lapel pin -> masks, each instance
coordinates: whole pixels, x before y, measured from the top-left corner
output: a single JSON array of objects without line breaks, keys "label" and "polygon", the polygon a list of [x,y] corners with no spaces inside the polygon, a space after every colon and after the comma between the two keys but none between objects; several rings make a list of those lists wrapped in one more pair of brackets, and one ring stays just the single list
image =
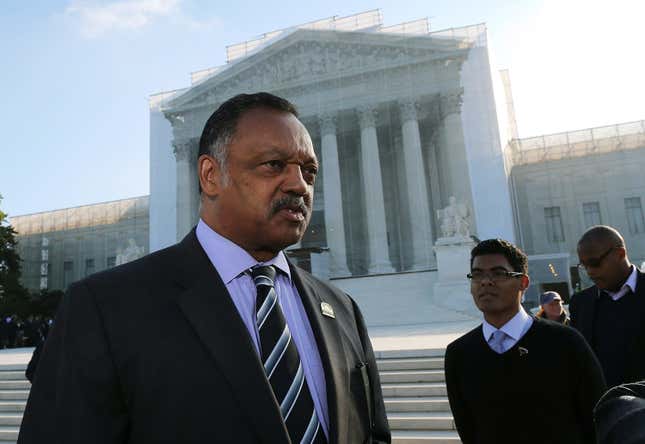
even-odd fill
[{"label": "lapel pin", "polygon": [[522,356],[529,354],[527,349],[523,347],[519,347],[518,349],[519,351],[519,355]]},{"label": "lapel pin", "polygon": [[321,302],[320,307],[321,305],[321,310],[323,315],[331,318],[335,318],[334,310],[330,304],[326,302]]}]

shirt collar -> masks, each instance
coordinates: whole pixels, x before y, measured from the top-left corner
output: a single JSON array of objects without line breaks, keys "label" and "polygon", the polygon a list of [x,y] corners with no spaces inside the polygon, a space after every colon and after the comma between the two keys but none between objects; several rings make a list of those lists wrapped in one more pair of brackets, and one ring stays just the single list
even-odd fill
[{"label": "shirt collar", "polygon": [[615,301],[621,297],[625,294],[630,290],[634,293],[636,292],[637,276],[637,270],[635,266],[631,264],[631,272],[629,276],[625,282],[622,286],[619,291],[614,292],[606,291]]},{"label": "shirt collar", "polygon": [[[525,330],[528,323],[532,322],[532,319],[521,306],[518,313],[511,318],[507,323],[502,326],[499,330],[501,330],[516,341],[519,340]],[[488,342],[492,334],[499,329],[489,323],[484,318],[483,323],[483,331],[484,339]]]},{"label": "shirt collar", "polygon": [[196,228],[196,235],[199,242],[213,265],[226,285],[227,285],[241,274],[257,265],[272,265],[283,272],[291,280],[290,269],[286,258],[282,250],[271,260],[264,262],[259,262],[255,259],[244,249],[232,241],[216,232],[200,218]]}]

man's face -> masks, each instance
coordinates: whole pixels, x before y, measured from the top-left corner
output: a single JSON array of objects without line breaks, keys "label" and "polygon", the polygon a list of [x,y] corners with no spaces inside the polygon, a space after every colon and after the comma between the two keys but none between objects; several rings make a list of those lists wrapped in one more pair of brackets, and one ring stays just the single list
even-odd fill
[{"label": "man's face", "polygon": [[543,305],[544,310],[548,317],[554,319],[560,316],[563,310],[562,301],[558,299],[554,299],[548,303]]},{"label": "man's face", "polygon": [[[478,309],[486,315],[498,316],[506,314],[513,314],[519,312],[521,297],[523,292],[528,285],[528,276],[512,277],[497,281],[487,278],[483,279],[481,282],[471,281],[471,293]],[[500,254],[488,254],[474,257],[471,269],[471,273],[478,272],[489,274],[496,271],[502,271],[515,272],[504,255]]]},{"label": "man's face", "polygon": [[619,247],[615,247],[609,242],[599,242],[588,242],[579,245],[577,251],[580,264],[585,266],[586,272],[598,288],[605,290],[614,290],[622,285],[623,281],[622,271],[625,254],[624,248]]},{"label": "man's face", "polygon": [[220,172],[217,191],[214,202],[216,226],[220,233],[250,252],[261,252],[274,254],[301,239],[311,218],[314,184],[318,168],[318,164],[309,135],[298,119],[290,113],[264,108],[256,108],[245,113],[238,122],[234,138],[228,148],[228,156],[226,162],[227,181],[223,181]]}]

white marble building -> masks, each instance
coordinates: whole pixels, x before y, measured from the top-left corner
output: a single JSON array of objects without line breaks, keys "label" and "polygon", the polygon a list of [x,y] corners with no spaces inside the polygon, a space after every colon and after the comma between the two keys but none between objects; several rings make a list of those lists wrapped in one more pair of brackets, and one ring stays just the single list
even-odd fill
[{"label": "white marble building", "polygon": [[[196,172],[198,141],[207,118],[224,101],[239,93],[268,91],[293,101],[311,135],[322,167],[316,184],[312,221],[302,242],[290,252],[302,266],[350,291],[357,286],[371,289],[354,295],[362,305],[370,324],[427,322],[433,282],[438,280],[433,246],[439,235],[436,211],[447,206],[451,195],[468,208],[470,232],[480,238],[501,237],[514,240],[512,211],[498,121],[484,24],[429,33],[427,19],[385,27],[378,9],[350,17],[327,19],[263,35],[255,40],[227,47],[228,64],[192,74],[192,84],[184,89],[156,94],[150,98],[150,154],[151,158],[150,251],[176,243],[197,223],[199,202]],[[405,290],[393,301],[390,282],[401,282],[396,273],[405,273]]]}]

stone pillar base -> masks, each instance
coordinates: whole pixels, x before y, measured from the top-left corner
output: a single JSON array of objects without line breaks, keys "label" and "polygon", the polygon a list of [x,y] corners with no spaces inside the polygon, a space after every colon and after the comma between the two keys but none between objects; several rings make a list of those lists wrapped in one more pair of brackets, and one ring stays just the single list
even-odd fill
[{"label": "stone pillar base", "polygon": [[480,317],[481,315],[472,298],[470,291],[470,284],[466,276],[470,269],[470,253],[475,244],[472,239],[465,237],[439,238],[433,248],[436,254],[439,279],[434,285],[433,302],[437,305],[447,308],[475,317]]},{"label": "stone pillar base", "polygon": [[461,282],[438,282],[434,284],[432,298],[432,302],[439,307],[450,309],[475,318],[479,318],[482,316],[474,302],[470,292],[470,284]]}]

